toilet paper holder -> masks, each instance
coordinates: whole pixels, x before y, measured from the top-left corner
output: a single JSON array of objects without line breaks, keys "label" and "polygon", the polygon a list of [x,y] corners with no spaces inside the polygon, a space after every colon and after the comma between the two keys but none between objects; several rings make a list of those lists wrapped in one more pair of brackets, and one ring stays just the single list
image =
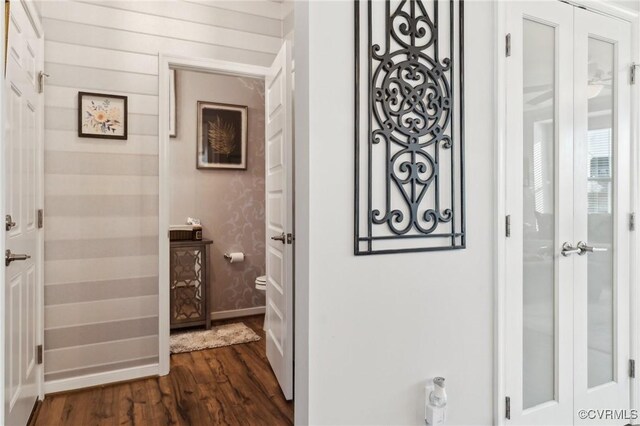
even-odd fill
[{"label": "toilet paper holder", "polygon": [[230,253],[226,252],[228,253],[224,253],[224,258],[230,262],[230,263],[239,262],[243,262],[245,258],[245,254],[241,252],[235,253],[234,252]]}]

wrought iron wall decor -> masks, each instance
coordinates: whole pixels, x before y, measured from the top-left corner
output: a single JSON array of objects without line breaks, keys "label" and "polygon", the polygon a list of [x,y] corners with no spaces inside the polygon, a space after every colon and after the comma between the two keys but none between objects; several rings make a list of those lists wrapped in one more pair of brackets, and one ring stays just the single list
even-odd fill
[{"label": "wrought iron wall decor", "polygon": [[388,0],[383,2],[372,0],[355,0],[355,118],[356,122],[355,189],[355,255],[458,249],[465,248],[464,186],[463,21],[464,5],[462,0]]}]

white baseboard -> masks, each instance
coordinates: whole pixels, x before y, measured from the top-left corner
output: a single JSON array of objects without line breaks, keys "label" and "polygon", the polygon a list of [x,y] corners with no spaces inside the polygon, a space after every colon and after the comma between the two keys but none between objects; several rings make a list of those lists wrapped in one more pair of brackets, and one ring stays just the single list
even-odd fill
[{"label": "white baseboard", "polygon": [[[159,375],[159,364],[151,364],[138,367],[133,367],[112,371],[92,374],[64,379],[50,381],[44,383],[44,394],[68,391],[136,379],[146,377]],[[266,310],[264,306],[250,308],[212,312],[211,319],[216,320],[235,318],[264,314]]]},{"label": "white baseboard", "polygon": [[47,394],[85,388],[132,380],[152,376],[157,376],[159,372],[159,364],[151,364],[137,367],[133,367],[112,371],[92,374],[64,379],[50,381],[44,383],[44,393]]},{"label": "white baseboard", "polygon": [[261,307],[246,308],[244,309],[230,310],[214,312],[211,313],[211,320],[218,320],[232,318],[249,316],[263,314],[265,313],[265,306],[259,306]]}]

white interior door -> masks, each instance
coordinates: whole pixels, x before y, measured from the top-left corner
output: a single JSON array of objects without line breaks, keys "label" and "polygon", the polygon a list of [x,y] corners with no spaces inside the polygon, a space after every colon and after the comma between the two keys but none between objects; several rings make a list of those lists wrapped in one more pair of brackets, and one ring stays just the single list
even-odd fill
[{"label": "white interior door", "polygon": [[291,52],[289,43],[285,41],[273,64],[265,81],[266,147],[266,269],[267,276],[266,291],[266,318],[265,325],[267,356],[286,399],[293,399],[293,229],[293,177],[292,114]]},{"label": "white interior door", "polygon": [[37,346],[40,342],[41,273],[40,269],[42,235],[38,225],[38,210],[41,206],[42,150],[42,96],[39,92],[39,73],[43,65],[43,40],[34,21],[38,18],[20,1],[12,1],[10,5],[9,35],[5,87],[5,106],[4,164],[5,215],[10,215],[11,219],[7,220],[4,245],[8,255],[9,251],[18,259],[5,265],[4,312],[4,401],[5,425],[25,425],[38,396],[42,373],[37,361]]},{"label": "white interior door", "polygon": [[[630,408],[629,349],[630,339],[629,290],[630,264],[630,232],[629,228],[631,151],[630,146],[630,83],[629,79],[631,27],[630,23],[575,7],[574,16],[574,241],[583,243],[595,249],[571,257],[574,264],[575,384],[575,410],[592,408],[618,410]],[[599,424],[621,424],[619,419],[597,419]],[[583,423],[593,423],[594,419],[586,418]],[[576,415],[576,424],[582,420]]]},{"label": "white interior door", "polygon": [[573,150],[572,105],[573,88],[572,81],[573,7],[561,2],[509,2],[507,27],[511,37],[511,55],[507,60],[507,212],[510,216],[511,234],[506,240],[507,261],[507,344],[506,389],[510,399],[512,422],[516,424],[571,424],[573,409],[573,317],[572,260],[560,255],[563,243],[573,241],[572,154]]},{"label": "white interior door", "polygon": [[[507,213],[510,218],[511,235],[506,239],[507,288],[506,293],[506,393],[510,400],[510,417],[513,424],[569,425],[580,422],[579,409],[621,410],[630,408],[628,371],[629,349],[629,234],[627,217],[630,211],[630,90],[628,77],[630,62],[630,28],[629,23],[559,2],[509,2],[507,9],[507,30],[511,38],[511,56],[507,58],[507,168]],[[607,423],[606,419],[597,418],[598,424]]]}]

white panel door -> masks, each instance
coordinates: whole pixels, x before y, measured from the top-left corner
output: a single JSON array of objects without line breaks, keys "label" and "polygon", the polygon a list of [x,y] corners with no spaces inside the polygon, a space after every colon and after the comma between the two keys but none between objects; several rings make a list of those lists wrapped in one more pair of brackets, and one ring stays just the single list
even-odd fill
[{"label": "white panel door", "polygon": [[38,396],[41,378],[41,366],[37,364],[37,346],[40,342],[39,326],[41,301],[39,264],[41,236],[37,221],[37,210],[41,207],[42,146],[41,142],[43,121],[41,109],[42,95],[38,93],[38,76],[43,64],[43,41],[31,21],[21,1],[12,1],[10,5],[10,17],[6,77],[4,82],[5,98],[5,130],[3,151],[4,162],[5,214],[11,217],[5,226],[5,249],[15,255],[29,255],[27,259],[14,261],[5,266],[4,311],[4,336],[5,340],[4,363],[4,423],[8,425],[25,425]]},{"label": "white panel door", "polygon": [[511,56],[507,58],[507,147],[507,212],[510,216],[511,235],[506,238],[506,394],[510,399],[510,416],[512,424],[565,425],[582,423],[601,424],[622,424],[621,420],[601,416],[630,409],[630,386],[628,372],[630,334],[629,303],[629,269],[630,241],[629,232],[631,154],[630,145],[630,23],[557,1],[553,2],[509,2],[506,27],[511,35]]},{"label": "white panel door", "polygon": [[286,399],[293,399],[293,173],[291,52],[289,43],[285,41],[269,71],[265,80],[266,148],[266,271],[267,275],[266,290],[266,318],[265,325],[267,356]]}]

